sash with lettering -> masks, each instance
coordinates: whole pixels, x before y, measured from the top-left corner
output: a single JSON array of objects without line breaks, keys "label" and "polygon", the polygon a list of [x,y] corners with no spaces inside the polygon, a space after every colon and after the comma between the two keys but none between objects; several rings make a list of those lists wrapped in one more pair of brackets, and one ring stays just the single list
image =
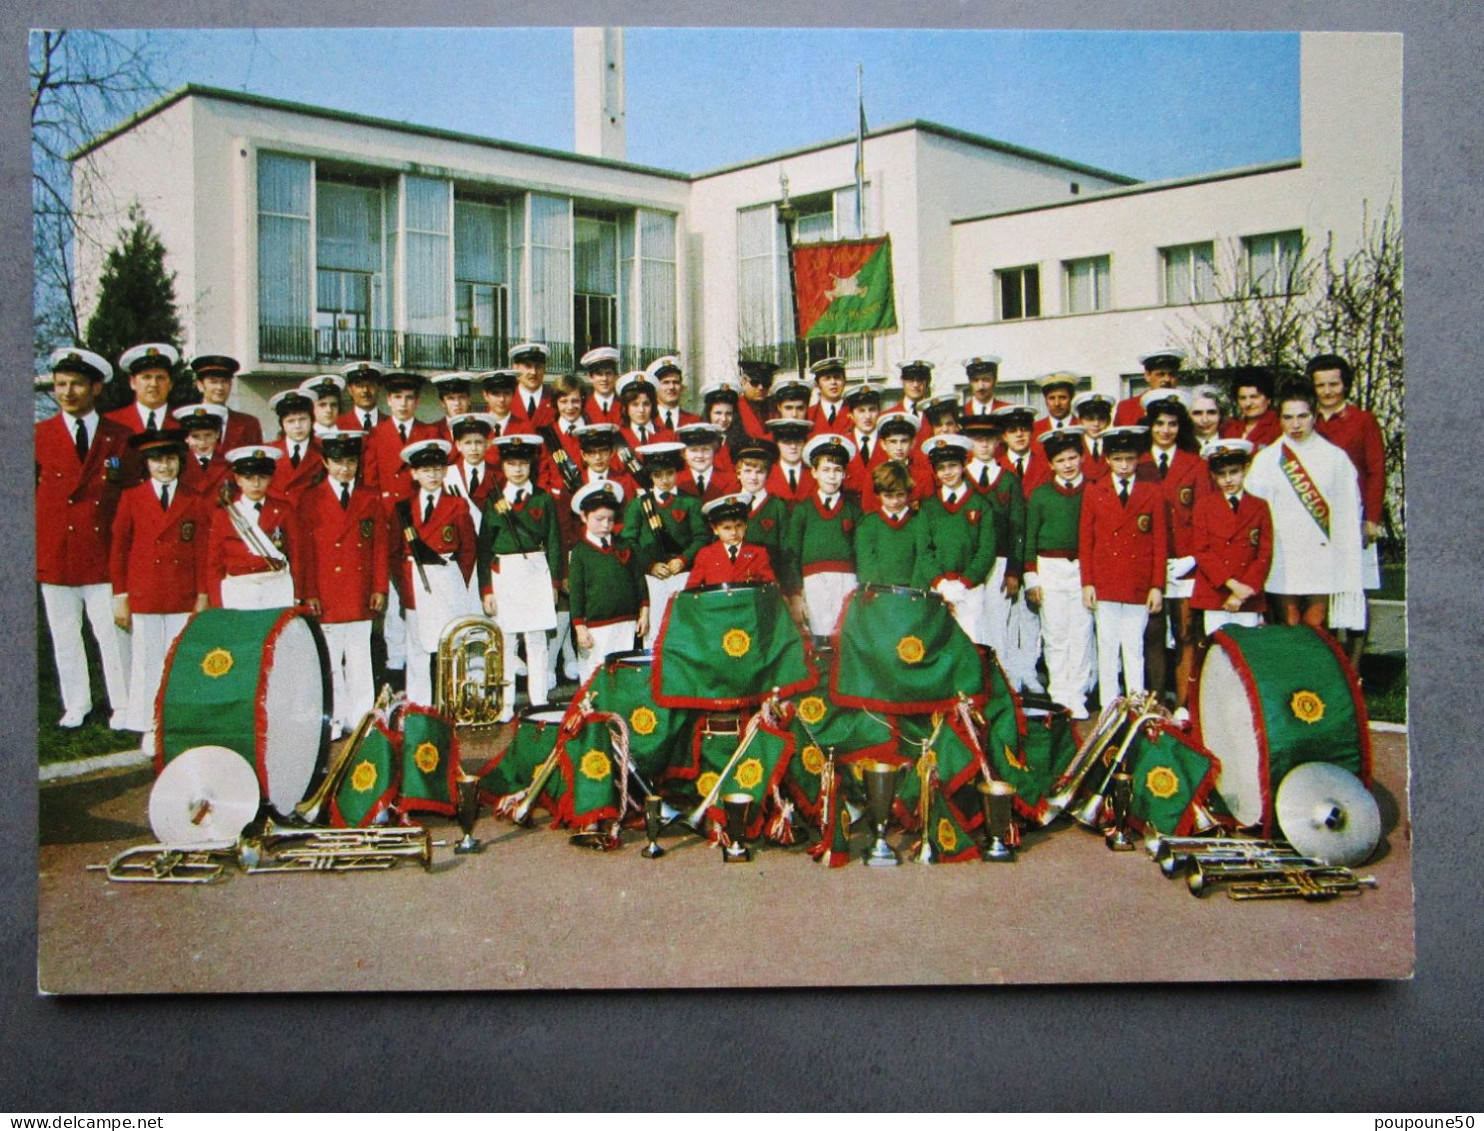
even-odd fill
[{"label": "sash with lettering", "polygon": [[1330,506],[1297,456],[1286,443],[1281,445],[1279,468],[1292,486],[1301,503],[1323,532],[1327,539],[1330,535]]}]

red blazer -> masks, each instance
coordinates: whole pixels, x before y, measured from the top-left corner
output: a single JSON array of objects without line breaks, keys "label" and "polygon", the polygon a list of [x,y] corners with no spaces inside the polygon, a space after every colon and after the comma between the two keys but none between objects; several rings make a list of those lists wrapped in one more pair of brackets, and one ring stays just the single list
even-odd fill
[{"label": "red blazer", "polygon": [[[421,540],[446,558],[452,554],[467,582],[472,577],[477,555],[477,539],[465,500],[442,491],[429,520],[423,523],[419,499],[415,494],[412,498],[413,526]],[[405,607],[416,608],[419,585],[409,546],[402,531],[399,519],[394,512],[390,521],[398,562],[399,596],[403,599]]]},{"label": "red blazer", "polygon": [[[270,495],[263,503],[263,509],[258,516],[258,525],[286,556],[295,585],[295,599],[302,603],[317,595],[312,543],[305,539],[296,509],[286,501]],[[239,537],[227,509],[218,504],[212,512],[206,563],[206,587],[212,607],[221,607],[221,581],[224,577],[263,572],[271,568],[267,559],[252,553]]]},{"label": "red blazer", "polygon": [[1346,451],[1355,465],[1359,476],[1364,520],[1378,524],[1382,521],[1386,482],[1384,442],[1377,420],[1372,413],[1347,403],[1340,411],[1327,418],[1320,415],[1315,430],[1324,438]]},{"label": "red blazer", "polygon": [[747,435],[755,439],[765,439],[769,436],[764,422],[772,417],[766,415],[768,408],[768,401],[757,402],[763,406],[761,413],[747,397],[740,397],[737,408],[737,417]]},{"label": "red blazer", "polygon": [[[126,428],[131,435],[138,434],[144,431],[146,418],[141,416],[137,401],[106,414],[108,419]],[[173,425],[173,419],[170,415],[170,405],[155,409],[157,429],[163,430]]]},{"label": "red blazer", "polygon": [[216,500],[223,482],[230,482],[230,467],[225,458],[220,444],[206,466],[202,468],[198,458],[188,451],[182,461],[180,481],[185,485],[211,502]]},{"label": "red blazer", "polygon": [[198,594],[206,592],[205,554],[211,517],[209,500],[177,481],[170,485],[171,497],[168,510],[162,511],[152,484],[140,484],[123,493],[114,519],[110,561],[111,584],[115,594],[128,594],[131,614],[164,614],[193,612]]},{"label": "red blazer", "polygon": [[[687,425],[700,422],[700,417],[693,413],[680,409],[673,409],[657,404],[653,418],[656,425],[670,432],[674,432]],[[667,413],[675,418],[673,424],[667,425]]]},{"label": "red blazer", "polygon": [[1135,481],[1147,481],[1161,489],[1166,499],[1170,557],[1183,557],[1191,554],[1191,525],[1196,501],[1213,490],[1209,470],[1205,460],[1191,452],[1177,449],[1164,479],[1160,481],[1154,453],[1144,453],[1135,471]]},{"label": "red blazer", "polygon": [[269,492],[297,505],[305,492],[322,480],[326,474],[320,444],[314,439],[305,442],[299,465],[296,469],[288,457],[290,445],[286,438],[281,437],[268,445],[283,453],[283,457],[276,461]]},{"label": "red blazer", "polygon": [[[479,472],[479,481],[472,494],[472,501],[479,509],[495,488],[503,489],[504,480],[503,471],[499,464],[487,464]],[[471,497],[461,456],[457,461],[450,465],[445,480],[445,490],[467,500]]]},{"label": "red blazer", "polygon": [[[1106,454],[1100,437],[1095,440],[1084,436],[1082,473],[1091,482],[1095,482],[1108,475],[1108,467]],[[1092,453],[1092,446],[1093,442],[1098,442],[1098,453],[1095,459]]]},{"label": "red blazer", "polygon": [[1248,440],[1257,448],[1265,447],[1280,439],[1283,434],[1281,419],[1277,411],[1270,408],[1249,424],[1245,419],[1229,420],[1222,425],[1221,435],[1226,438],[1239,438]]},{"label": "red blazer", "polygon": [[1136,479],[1127,504],[1120,502],[1112,475],[1087,486],[1083,495],[1079,532],[1079,557],[1082,585],[1095,587],[1098,600],[1143,605],[1151,590],[1164,591],[1168,540],[1164,498],[1158,486]]},{"label": "red blazer", "polygon": [[534,415],[528,413],[525,401],[527,394],[518,384],[511,401],[511,419],[520,423],[519,432],[530,432],[542,426],[555,424],[557,418],[555,398],[549,390],[543,389],[539,397]]},{"label": "red blazer", "polygon": [[1144,419],[1145,411],[1139,396],[1132,396],[1119,401],[1115,409],[1112,426],[1119,427],[1138,425]]},{"label": "red blazer", "polygon": [[691,589],[710,584],[728,583],[735,584],[776,583],[776,579],[766,547],[745,543],[739,548],[737,560],[733,563],[726,548],[719,542],[713,542],[697,552],[685,588]]},{"label": "red blazer", "polygon": [[847,436],[853,431],[854,422],[843,400],[836,402],[837,410],[832,424],[826,417],[823,402],[815,401],[808,406],[806,416],[812,426],[810,436],[831,432]]},{"label": "red blazer", "polygon": [[1049,464],[1042,452],[1033,448],[1027,453],[1024,474],[1017,472],[1015,457],[1006,451],[1001,451],[997,458],[1004,469],[1020,474],[1024,496],[1028,499],[1035,488],[1052,480],[1054,476]]},{"label": "red blazer", "polygon": [[385,416],[363,443],[362,479],[376,488],[385,503],[408,497],[415,490],[410,471],[402,464],[401,451],[405,445],[421,440],[439,438],[439,425],[414,420],[409,424],[408,437],[404,442],[397,427],[390,417]]},{"label": "red blazer", "polygon": [[607,411],[601,409],[595,394],[590,394],[584,402],[583,415],[590,423],[610,423],[620,426],[623,422],[621,402],[615,392],[610,399],[609,407]]},{"label": "red blazer", "polygon": [[74,436],[61,413],[35,425],[36,514],[37,581],[70,587],[109,582],[110,529],[122,489],[138,481],[128,478],[131,465],[127,428],[105,417],[98,418],[85,461],[78,460]]},{"label": "red blazer", "polygon": [[[1052,428],[1052,419],[1048,416],[1037,420],[1033,423],[1032,433],[1033,439],[1037,439]],[[1075,424],[1075,415],[1069,412],[1068,416],[1065,419],[1068,426]]]},{"label": "red blazer", "polygon": [[[361,410],[353,408],[344,412],[337,418],[336,423],[337,428],[342,430],[365,431],[365,424],[362,415]],[[374,409],[373,416],[373,430],[377,423],[386,418],[384,413]]]},{"label": "red blazer", "polygon": [[[699,497],[702,504],[708,503],[718,498],[741,491],[740,483],[733,472],[714,467],[707,478],[705,494]],[[686,467],[677,476],[677,490],[694,497],[697,493],[695,480],[690,468]]]},{"label": "red blazer", "polygon": [[791,491],[785,470],[776,462],[771,469],[765,485],[770,495],[778,497],[790,505],[813,494],[816,489],[811,470],[807,464],[801,464],[799,468],[797,488]]},{"label": "red blazer", "polygon": [[341,508],[338,484],[327,479],[305,493],[301,503],[305,526],[314,548],[315,587],[321,599],[323,623],[341,623],[373,619],[369,604],[372,594],[386,595],[388,589],[390,530],[386,513],[376,492],[363,484],[354,487],[348,508]]},{"label": "red blazer", "polygon": [[628,424],[623,424],[620,428],[621,435],[630,448],[636,451],[641,445],[659,442],[672,442],[676,440],[675,434],[664,429],[652,421],[646,427],[648,433],[646,437],[640,437],[636,428]]},{"label": "red blazer", "polygon": [[[223,437],[220,445],[226,452],[242,446],[260,445],[264,442],[260,421],[253,415],[229,409]],[[362,428],[358,420],[354,425],[341,425],[341,427]]]},{"label": "red blazer", "polygon": [[986,415],[998,409],[1011,407],[1010,402],[1003,401],[996,398],[991,401],[988,410],[981,408],[977,402],[973,400],[971,396],[966,395],[959,413],[961,417]]},{"label": "red blazer", "polygon": [[1191,609],[1220,610],[1229,594],[1225,582],[1234,578],[1256,590],[1254,596],[1243,602],[1240,612],[1266,612],[1264,588],[1272,560],[1273,534],[1269,508],[1263,499],[1244,493],[1234,514],[1223,492],[1213,489],[1196,502],[1192,532],[1192,551],[1196,559],[1196,580],[1190,603]]}]

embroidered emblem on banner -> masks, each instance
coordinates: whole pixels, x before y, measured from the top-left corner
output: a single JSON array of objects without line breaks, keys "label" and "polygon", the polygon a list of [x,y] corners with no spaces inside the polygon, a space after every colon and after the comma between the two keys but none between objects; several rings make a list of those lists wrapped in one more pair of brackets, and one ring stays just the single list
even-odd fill
[{"label": "embroidered emblem on banner", "polygon": [[811,725],[817,724],[824,719],[827,709],[823,699],[817,696],[811,696],[804,699],[799,703],[798,712],[800,718],[805,722]]},{"label": "embroidered emblem on banner", "polygon": [[415,750],[413,760],[416,767],[423,773],[432,773],[437,767],[439,759],[439,752],[436,746],[430,742],[422,742]]},{"label": "embroidered emblem on banner", "polygon": [[1324,717],[1326,705],[1319,695],[1311,690],[1298,690],[1292,696],[1290,702],[1290,708],[1294,716],[1301,721],[1311,725],[1320,721]]},{"label": "embroidered emblem on banner", "polygon": [[804,769],[811,774],[816,775],[823,773],[825,758],[823,752],[817,745],[809,744],[801,752],[801,758]]},{"label": "embroidered emblem on banner", "polygon": [[739,658],[747,654],[751,647],[751,638],[745,630],[738,628],[734,628],[725,633],[722,640],[723,649],[727,655],[733,658]]},{"label": "embroidered emblem on banner", "polygon": [[763,764],[756,758],[747,758],[739,765],[735,773],[735,780],[742,789],[749,790],[756,788],[763,781]]},{"label": "embroidered emblem on banner", "polygon": [[655,712],[647,706],[638,706],[631,714],[629,720],[631,729],[636,733],[642,735],[649,735],[657,729],[658,721]]},{"label": "embroidered emblem on banner", "polygon": [[224,648],[216,648],[207,653],[203,658],[201,664],[201,671],[210,678],[219,678],[226,675],[232,669],[234,662],[232,654]]},{"label": "embroidered emblem on banner", "polygon": [[1025,761],[1017,757],[1012,747],[1007,744],[1003,744],[1003,755],[1008,765],[1020,771],[1025,771],[1027,768]]},{"label": "embroidered emblem on banner", "polygon": [[580,770],[583,775],[591,780],[600,781],[609,775],[611,771],[611,765],[609,759],[601,750],[591,749],[582,756],[580,764]]},{"label": "embroidered emblem on banner", "polygon": [[1179,782],[1176,775],[1170,767],[1161,765],[1151,768],[1146,776],[1145,785],[1149,793],[1160,799],[1167,799],[1175,795],[1179,787]]},{"label": "embroidered emblem on banner", "polygon": [[915,664],[921,662],[925,656],[925,647],[923,641],[918,637],[909,635],[902,638],[896,646],[896,653],[903,662],[909,664]]},{"label": "embroidered emblem on banner", "polygon": [[942,848],[947,852],[955,852],[958,842],[958,838],[952,824],[947,818],[943,817],[939,821],[937,827],[937,838]]},{"label": "embroidered emblem on banner", "polygon": [[708,796],[716,786],[718,779],[718,774],[711,771],[704,773],[697,779],[696,788],[703,798]]},{"label": "embroidered emblem on banner", "polygon": [[377,774],[376,767],[369,761],[363,760],[357,763],[351,775],[351,786],[357,792],[364,793],[373,788],[376,782]]}]

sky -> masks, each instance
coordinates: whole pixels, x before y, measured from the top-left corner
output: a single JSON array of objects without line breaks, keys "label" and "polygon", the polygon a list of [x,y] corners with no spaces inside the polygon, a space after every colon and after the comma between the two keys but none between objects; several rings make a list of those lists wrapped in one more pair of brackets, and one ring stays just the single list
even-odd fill
[{"label": "sky", "polygon": [[[692,174],[855,133],[857,63],[864,65],[865,114],[872,128],[922,118],[1142,179],[1182,176],[1295,157],[1299,154],[1299,36],[1291,33],[1169,33],[796,29],[632,29],[625,31],[627,159]],[[573,146],[572,39],[571,29],[459,29],[191,30],[140,33],[168,37],[171,87],[191,82],[564,150]]]}]

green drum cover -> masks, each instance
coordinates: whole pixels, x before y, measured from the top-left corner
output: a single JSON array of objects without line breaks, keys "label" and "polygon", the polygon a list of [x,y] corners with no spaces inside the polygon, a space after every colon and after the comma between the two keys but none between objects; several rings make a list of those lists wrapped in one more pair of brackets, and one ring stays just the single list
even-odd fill
[{"label": "green drum cover", "polygon": [[400,784],[401,752],[400,736],[390,734],[378,720],[366,733],[346,770],[331,800],[330,823],[336,827],[366,827],[381,812],[395,802]]},{"label": "green drum cover", "polygon": [[[518,792],[529,785],[538,769],[555,749],[564,712],[558,708],[530,710],[517,718],[514,732],[509,744],[479,771],[481,795],[487,800],[492,801]],[[554,799],[560,796],[563,788],[559,775],[553,774],[548,780],[547,794]]]},{"label": "green drum cover", "polygon": [[1217,762],[1211,755],[1176,730],[1160,726],[1156,738],[1150,741],[1148,727],[1141,727],[1128,756],[1131,779],[1130,817],[1135,828],[1144,833],[1152,831],[1171,836],[1186,836],[1193,827],[1193,802],[1204,802],[1211,792],[1217,772]]},{"label": "green drum cover", "polygon": [[612,747],[610,727],[605,716],[595,713],[587,716],[577,731],[559,739],[559,770],[565,786],[559,807],[558,822],[579,829],[599,820],[618,817],[618,761]]},{"label": "green drum cover", "polygon": [[454,726],[450,721],[430,709],[411,706],[402,711],[403,747],[402,785],[399,808],[405,812],[426,811],[452,816],[456,808],[456,783],[459,766],[459,747]]},{"label": "green drum cover", "polygon": [[954,708],[962,690],[976,705],[984,701],[985,668],[978,650],[956,621],[946,603],[933,596],[862,588],[853,593],[842,616],[830,686],[836,703],[894,714],[921,714]]},{"label": "green drum cover", "polygon": [[652,785],[662,779],[670,768],[684,759],[695,714],[691,711],[660,706],[654,701],[650,665],[610,662],[597,672],[589,687],[596,709],[618,715],[627,729],[630,755],[639,774]]}]

